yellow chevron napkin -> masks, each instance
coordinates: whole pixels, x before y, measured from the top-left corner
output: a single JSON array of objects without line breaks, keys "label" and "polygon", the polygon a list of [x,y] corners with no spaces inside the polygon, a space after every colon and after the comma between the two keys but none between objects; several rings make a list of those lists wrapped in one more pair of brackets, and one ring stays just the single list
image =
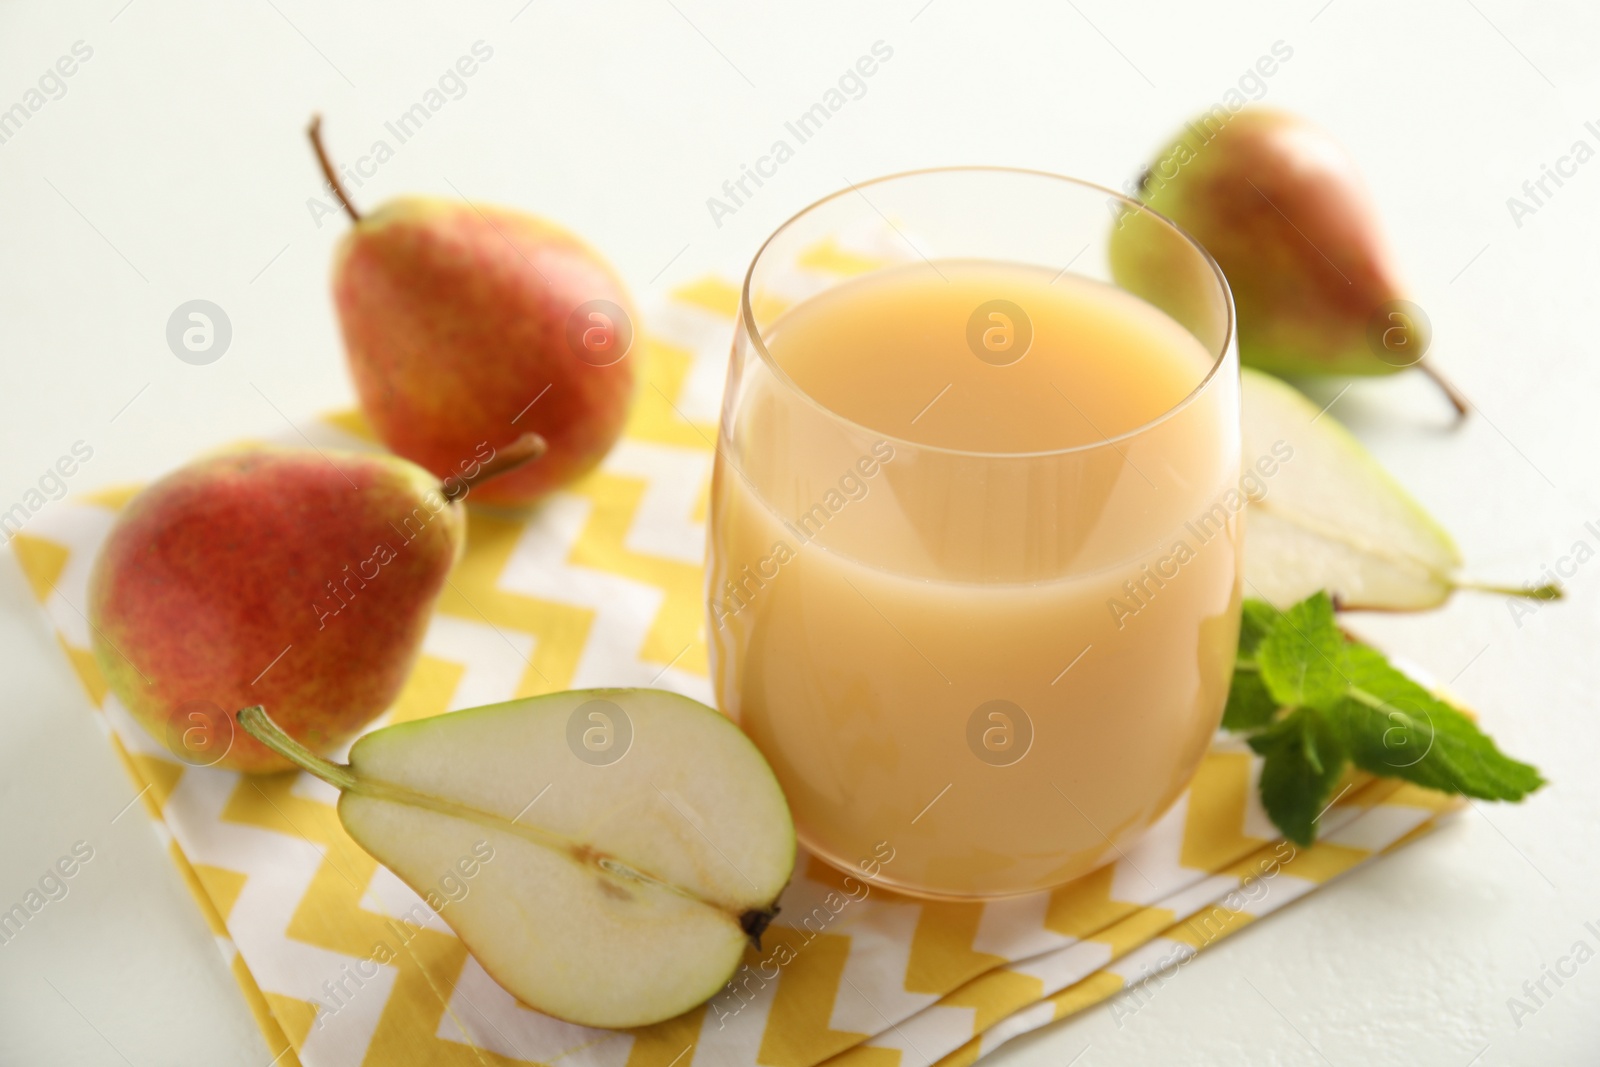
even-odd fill
[{"label": "yellow chevron napkin", "polygon": [[[1259,761],[1238,743],[1220,737],[1185,796],[1121,861],[1052,892],[987,904],[919,902],[851,881],[802,853],[779,917],[726,989],[705,1006],[664,1024],[619,1033],[566,1025],[522,1006],[496,985],[413,892],[351,842],[336,820],[333,790],[304,775],[258,779],[180,763],[130,719],[92,663],[85,617],[87,574],[98,546],[133,488],[54,504],[11,541],[12,551],[105,724],[177,866],[191,886],[279,1063],[322,1067],[562,1063],[563,1067],[810,1067],[819,1063],[884,1067],[969,1064],[1008,1039],[1138,986],[1110,1009],[1129,1014],[1193,955],[1350,869],[1425,833],[1454,802],[1405,784],[1354,777],[1323,817],[1318,845],[1300,850],[1280,840],[1254,797]],[[598,471],[552,498],[526,521],[473,512],[467,553],[446,588],[413,677],[381,725],[556,689],[605,685],[659,685],[711,702],[703,632],[702,563],[710,460],[737,289],[708,277],[659,299],[640,353],[642,386],[626,435]],[[373,448],[359,416],[343,413],[302,429],[320,447]],[[805,265],[820,274],[859,269],[860,255],[830,246],[814,250]]]}]

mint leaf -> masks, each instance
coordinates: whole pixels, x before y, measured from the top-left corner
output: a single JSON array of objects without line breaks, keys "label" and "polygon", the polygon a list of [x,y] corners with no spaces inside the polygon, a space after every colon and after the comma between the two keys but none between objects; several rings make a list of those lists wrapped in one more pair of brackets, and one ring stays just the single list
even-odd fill
[{"label": "mint leaf", "polygon": [[1520,800],[1545,783],[1536,768],[1506,756],[1472,720],[1393,667],[1376,650],[1358,645],[1350,647],[1346,665],[1352,688],[1331,717],[1358,767],[1380,776],[1404,779],[1436,790],[1490,800]]},{"label": "mint leaf", "polygon": [[1301,707],[1250,738],[1249,743],[1264,759],[1258,788],[1265,811],[1285,837],[1299,845],[1309,846],[1316,837],[1316,824],[1325,809],[1334,785],[1342,776],[1350,760],[1342,742],[1317,710]]},{"label": "mint leaf", "polygon": [[1238,656],[1222,721],[1223,728],[1237,732],[1246,731],[1267,725],[1274,717],[1280,706],[1267,687],[1258,664],[1252,659],[1263,640],[1276,625],[1281,614],[1277,608],[1262,600],[1246,599],[1242,607]]},{"label": "mint leaf", "polygon": [[1281,613],[1272,605],[1264,601],[1255,599],[1247,599],[1243,602],[1238,654],[1240,659],[1248,659],[1254,656],[1262,640],[1274,628]]},{"label": "mint leaf", "polygon": [[1442,792],[1495,800],[1520,800],[1546,783],[1536,768],[1505,755],[1472,720],[1390,664],[1379,651],[1347,638],[1338,628],[1328,594],[1319,593],[1283,612],[1260,600],[1245,600],[1240,630],[1239,652],[1223,718],[1224,728],[1245,734],[1250,746],[1264,758],[1259,787],[1263,807],[1287,839],[1309,845],[1332,790],[1350,763],[1374,775],[1405,780]]},{"label": "mint leaf", "polygon": [[1248,731],[1271,723],[1279,706],[1268,690],[1257,668],[1250,665],[1236,668],[1230,687],[1222,721],[1223,728],[1235,732]]},{"label": "mint leaf", "polygon": [[1342,671],[1345,641],[1335,621],[1331,600],[1325,592],[1319,592],[1279,614],[1271,629],[1261,640],[1254,657],[1268,690],[1279,704],[1288,707],[1324,707],[1333,705],[1343,698],[1348,687]]}]

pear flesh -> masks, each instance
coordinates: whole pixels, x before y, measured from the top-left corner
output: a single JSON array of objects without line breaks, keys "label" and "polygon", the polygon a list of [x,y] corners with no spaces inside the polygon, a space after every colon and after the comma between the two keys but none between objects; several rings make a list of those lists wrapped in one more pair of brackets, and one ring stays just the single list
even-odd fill
[{"label": "pear flesh", "polygon": [[342,790],[337,812],[350,837],[423,896],[466,857],[489,855],[461,898],[445,904],[441,914],[492,977],[528,1006],[576,1024],[613,1028],[639,1026],[671,1018],[703,1002],[722,988],[772,917],[795,860],[795,832],[784,796],[763,757],[736,725],[711,708],[667,691],[613,689],[555,693],[389,727],[364,736],[352,747],[348,767],[302,752],[256,707],[238,714],[246,731]]},{"label": "pear flesh", "polygon": [[1294,450],[1249,505],[1245,559],[1246,594],[1285,608],[1324,588],[1344,607],[1415,611],[1441,605],[1459,584],[1453,577],[1462,560],[1450,535],[1393,478],[1349,432],[1297,390],[1274,377],[1247,368],[1242,371],[1244,456],[1247,466],[1281,442]]}]

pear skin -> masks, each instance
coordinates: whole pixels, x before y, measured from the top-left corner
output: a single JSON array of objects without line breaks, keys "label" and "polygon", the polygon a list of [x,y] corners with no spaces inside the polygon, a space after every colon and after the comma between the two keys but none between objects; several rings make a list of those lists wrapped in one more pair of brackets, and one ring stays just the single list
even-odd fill
[{"label": "pear skin", "polygon": [[439,481],[425,469],[394,457],[307,449],[260,448],[205,457],[150,485],[121,512],[96,561],[90,578],[89,609],[93,651],[112,691],[142,726],[187,763],[260,773],[287,769],[290,762],[234,728],[230,713],[247,702],[270,702],[281,725],[308,748],[325,752],[347,740],[394,701],[417,657],[433,605],[465,542],[464,507],[441,494]]},{"label": "pear skin", "polygon": [[[1142,175],[1139,194],[1146,204],[1182,227],[1214,257],[1228,279],[1237,309],[1241,362],[1278,375],[1386,375],[1417,365],[1437,380],[1459,412],[1465,403],[1422,359],[1431,341],[1431,327],[1407,297],[1369,193],[1352,159],[1330,135],[1298,116],[1263,108],[1247,108],[1231,115],[1215,111],[1192,122]],[[1150,240],[1148,231],[1132,218],[1114,234],[1110,254],[1116,279],[1136,292],[1157,288],[1172,254],[1170,244]]]},{"label": "pear skin", "polygon": [[539,433],[550,445],[542,461],[485,485],[477,498],[485,503],[526,506],[595,467],[621,434],[634,393],[638,357],[637,315],[621,281],[595,250],[557,225],[507,208],[433,198],[401,197],[363,215],[347,199],[322,148],[316,122],[311,135],[320,160],[354,223],[335,253],[332,289],[350,369],[363,411],[380,439],[392,450],[443,477],[455,472],[483,440],[497,448],[528,430]]}]

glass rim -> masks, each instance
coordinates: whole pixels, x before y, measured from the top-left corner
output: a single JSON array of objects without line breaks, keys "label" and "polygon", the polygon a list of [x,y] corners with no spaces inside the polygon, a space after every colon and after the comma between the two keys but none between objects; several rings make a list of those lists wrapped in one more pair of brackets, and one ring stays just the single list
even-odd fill
[{"label": "glass rim", "polygon": [[[910,449],[990,460],[1051,458],[1116,446],[1151,431],[1192,404],[1208,389],[1236,346],[1236,311],[1231,289],[1220,266],[1205,247],[1177,223],[1142,202],[1106,186],[1040,169],[989,165],[950,165],[901,171],[850,184],[809,203],[780,223],[757,249],[746,272],[740,292],[739,323],[767,368],[782,385],[832,420],[858,429],[870,436]],[[771,354],[754,317],[751,296],[753,277],[770,245],[790,227],[819,208],[853,192],[863,196],[860,189],[899,180],[950,173],[990,174],[1042,178],[1102,194],[1126,207],[1144,213],[1164,224],[1201,256],[1219,287],[1225,310],[1225,324],[1218,351],[1213,352],[1211,366],[1193,389],[1159,415],[1123,432],[1096,441],[1054,449],[1026,452],[993,452],[927,444],[875,429],[828,407],[794,381]]]}]

